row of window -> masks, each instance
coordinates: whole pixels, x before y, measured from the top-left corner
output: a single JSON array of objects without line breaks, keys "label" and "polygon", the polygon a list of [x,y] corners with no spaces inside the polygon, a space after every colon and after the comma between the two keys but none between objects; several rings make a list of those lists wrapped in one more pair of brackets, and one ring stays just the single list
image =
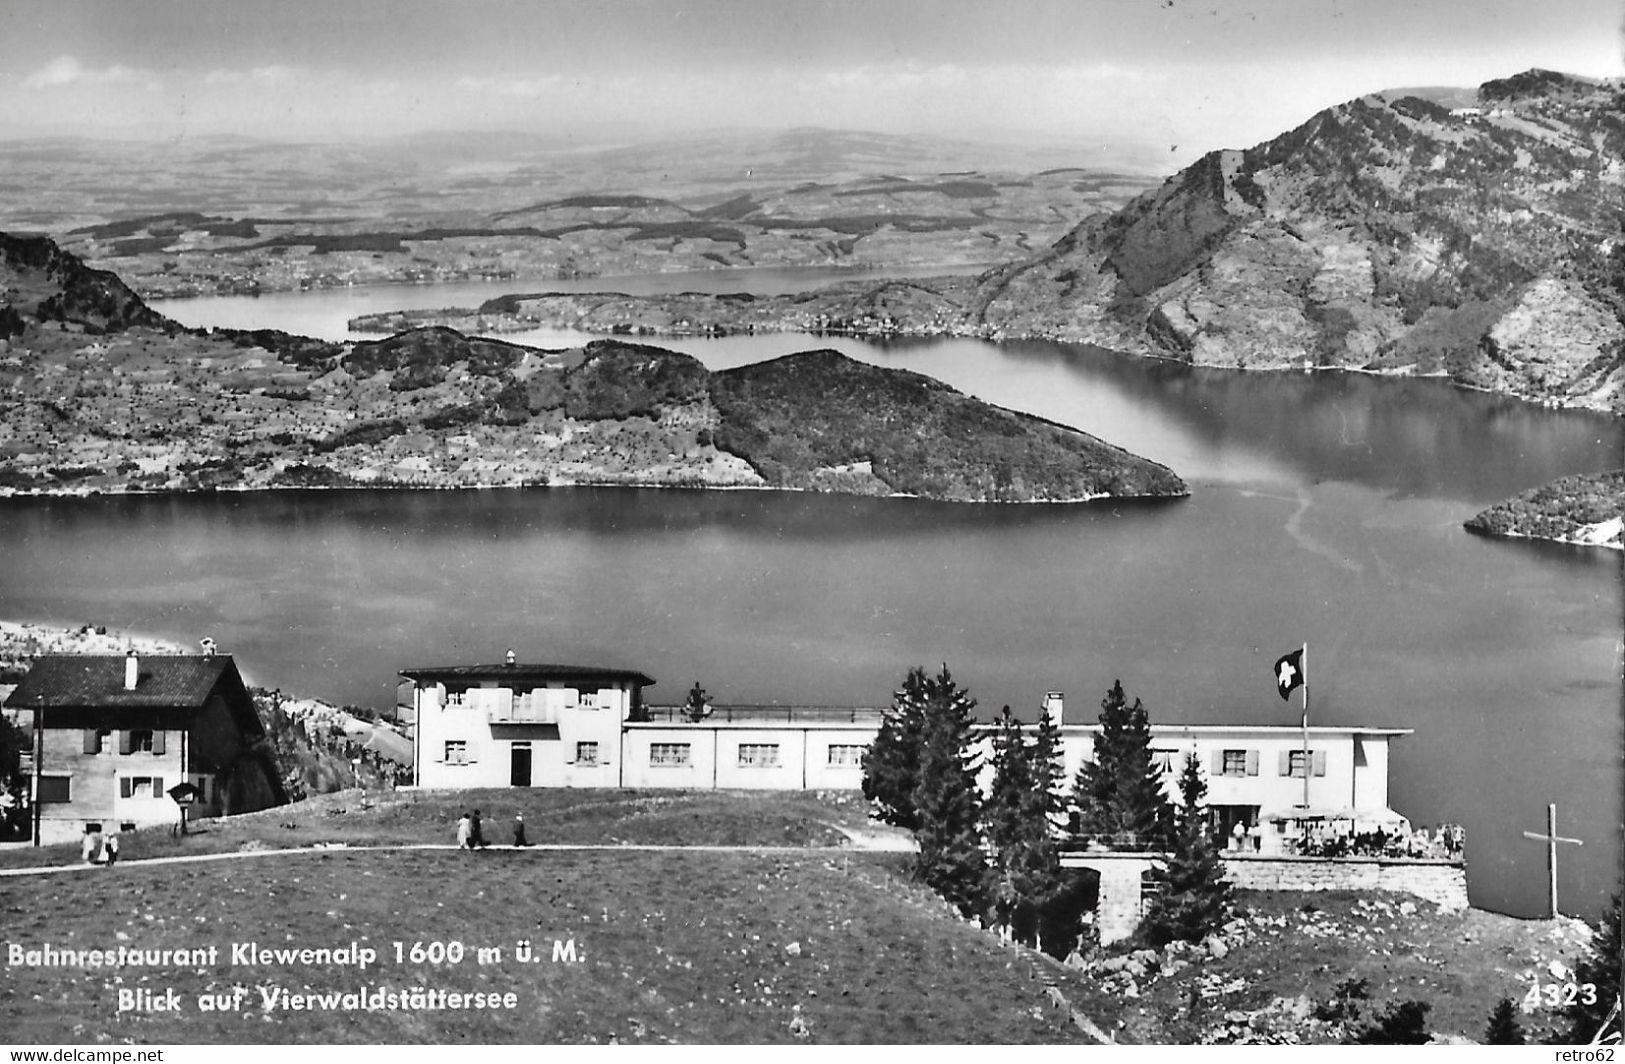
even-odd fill
[{"label": "row of window", "polygon": [[[1290,777],[1301,778],[1310,773],[1315,776],[1326,776],[1326,751],[1307,751],[1299,750],[1279,750],[1278,775]],[[1225,776],[1255,776],[1259,774],[1259,750],[1226,749],[1221,752],[1221,761],[1218,774]]]},{"label": "row of window", "polygon": [[[476,763],[477,757],[471,753],[467,740],[446,740],[444,747],[444,761],[449,764],[464,765]],[[599,743],[595,741],[578,741],[575,747],[575,763],[584,766],[595,766],[599,764]],[[529,743],[514,743],[515,748],[529,750]]]},{"label": "row of window", "polygon": [[165,732],[151,729],[138,729],[114,731],[108,729],[94,730],[86,729],[82,735],[82,753],[87,754],[104,754],[113,752],[116,744],[117,753],[128,754],[144,752],[156,754],[166,753]]},{"label": "row of window", "polygon": [[[740,743],[737,753],[737,767],[777,767],[781,764],[779,743]],[[649,762],[650,766],[686,766],[692,763],[692,743],[654,743],[650,745]],[[859,767],[866,746],[862,744],[830,744],[826,758],[828,767]],[[478,759],[472,754],[467,740],[446,740],[444,747],[444,761],[449,764],[464,765],[475,763]],[[575,763],[579,766],[597,766],[599,762],[599,744],[594,741],[576,742]]]},{"label": "row of window", "polygon": [[[1278,775],[1302,778],[1305,774],[1305,765],[1310,765],[1313,776],[1324,776],[1326,772],[1326,751],[1310,751],[1307,759],[1304,751],[1300,749],[1279,751]],[[1260,752],[1256,750],[1238,749],[1225,749],[1219,752],[1217,776],[1255,776],[1259,774]],[[1179,750],[1155,749],[1151,752],[1153,768],[1163,773],[1176,774],[1183,770],[1185,753]]]},{"label": "row of window", "polygon": [[[737,767],[780,767],[780,745],[776,743],[740,743],[737,749]],[[691,764],[691,743],[651,743],[649,765],[654,766],[683,766]],[[827,749],[827,767],[857,767],[861,765],[863,753],[866,748],[865,744],[831,744]]]}]

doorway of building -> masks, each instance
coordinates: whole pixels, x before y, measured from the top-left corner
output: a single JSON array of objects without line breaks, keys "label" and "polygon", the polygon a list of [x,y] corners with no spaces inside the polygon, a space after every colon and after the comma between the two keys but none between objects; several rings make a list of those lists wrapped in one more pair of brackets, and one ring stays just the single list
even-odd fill
[{"label": "doorway of building", "polygon": [[511,762],[510,785],[518,787],[531,787],[532,765],[532,752],[529,742],[513,742],[511,752]]}]

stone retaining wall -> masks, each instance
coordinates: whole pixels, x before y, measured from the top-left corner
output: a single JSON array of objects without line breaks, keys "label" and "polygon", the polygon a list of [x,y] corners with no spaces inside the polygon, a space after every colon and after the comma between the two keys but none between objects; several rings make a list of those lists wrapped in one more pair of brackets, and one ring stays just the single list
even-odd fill
[{"label": "stone retaining wall", "polygon": [[[1380,891],[1409,894],[1449,912],[1469,908],[1464,863],[1446,860],[1361,857],[1330,858],[1225,854],[1224,859],[1226,878],[1238,889],[1288,891]],[[1075,852],[1062,855],[1063,867],[1092,869],[1101,875],[1096,920],[1100,943],[1109,944],[1131,936],[1144,913],[1141,875],[1162,861],[1161,856],[1139,853]]]},{"label": "stone retaining wall", "polygon": [[1300,891],[1361,890],[1404,893],[1438,905],[1442,910],[1457,911],[1469,907],[1464,863],[1444,860],[1363,857],[1323,858],[1226,854],[1224,858],[1227,878],[1240,889]]}]

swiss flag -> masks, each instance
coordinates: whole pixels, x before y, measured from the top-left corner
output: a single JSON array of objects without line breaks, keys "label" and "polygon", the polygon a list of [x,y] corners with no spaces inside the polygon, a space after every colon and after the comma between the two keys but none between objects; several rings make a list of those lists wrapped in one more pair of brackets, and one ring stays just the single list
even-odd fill
[{"label": "swiss flag", "polygon": [[1278,659],[1274,666],[1274,674],[1278,691],[1283,700],[1288,699],[1292,690],[1306,682],[1303,664],[1304,649],[1300,648]]}]

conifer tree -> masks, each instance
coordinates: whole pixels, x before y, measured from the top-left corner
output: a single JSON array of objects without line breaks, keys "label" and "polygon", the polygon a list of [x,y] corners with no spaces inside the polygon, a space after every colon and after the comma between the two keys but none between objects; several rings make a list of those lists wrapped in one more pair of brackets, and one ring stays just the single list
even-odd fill
[{"label": "conifer tree", "polygon": [[1161,776],[1152,762],[1149,716],[1138,698],[1130,707],[1119,679],[1101,703],[1101,732],[1096,740],[1093,761],[1083,764],[1074,783],[1073,799],[1078,811],[1079,832],[1123,849],[1156,849],[1165,844],[1171,827],[1172,809],[1162,789]]},{"label": "conifer tree", "polygon": [[1064,827],[1068,801],[1064,788],[1064,773],[1062,736],[1058,724],[1050,719],[1048,713],[1040,713],[1030,756],[1031,773],[1036,793],[1040,797],[1044,818],[1057,829]]},{"label": "conifer tree", "polygon": [[993,776],[984,808],[984,831],[991,851],[987,891],[990,914],[998,926],[1008,929],[1014,939],[1064,958],[1076,944],[1084,912],[1094,906],[1090,879],[1083,873],[1062,868],[1054,831],[1054,818],[1063,806],[1056,783],[1060,780],[1058,731],[1041,723],[1032,740],[1005,706],[993,736]]},{"label": "conifer tree", "polygon": [[1047,885],[1035,881],[1035,873],[1041,875],[1043,860],[1040,852],[1047,836],[1040,817],[1034,817],[1035,787],[1026,736],[1006,705],[993,733],[992,780],[983,810],[983,824],[991,855],[987,891],[991,914],[996,925],[1009,929],[1016,940],[1031,944],[1036,933],[1038,896]]},{"label": "conifer tree", "polygon": [[[1589,953],[1575,965],[1574,982],[1581,987],[1589,984],[1595,987],[1594,999],[1588,1003],[1583,995],[1562,1010],[1562,1014],[1569,1024],[1565,1044],[1589,1044],[1602,1035],[1619,1030],[1623,1019],[1616,1015],[1609,1021],[1611,1011],[1620,1000],[1622,985],[1622,944],[1621,895],[1615,894],[1600,924],[1593,926]],[[1602,1031],[1606,1023],[1610,1031]]]},{"label": "conifer tree", "polygon": [[1012,850],[1034,834],[1027,817],[1034,803],[1034,790],[1028,746],[1020,725],[1007,704],[996,722],[992,738],[992,780],[983,808],[984,828],[990,847],[997,854]]},{"label": "conifer tree", "polygon": [[1179,782],[1181,804],[1170,840],[1167,863],[1163,872],[1164,891],[1154,900],[1141,925],[1139,933],[1156,947],[1177,939],[1195,942],[1220,929],[1231,913],[1231,885],[1226,881],[1220,852],[1210,835],[1205,801],[1207,786],[1199,759],[1194,753],[1187,753]]},{"label": "conifer tree", "polygon": [[971,748],[974,701],[953,682],[945,664],[937,677],[923,681],[925,711],[918,774],[912,802],[917,823],[914,833],[919,849],[915,868],[920,879],[968,916],[980,916],[986,912],[987,867],[979,828],[980,804],[976,781],[977,759]]},{"label": "conifer tree", "polygon": [[923,745],[928,681],[923,668],[914,667],[909,672],[901,689],[894,693],[893,704],[886,713],[878,733],[863,755],[862,791],[866,799],[874,804],[878,817],[885,822],[910,830],[919,827],[914,802],[914,793],[919,781],[920,758]]},{"label": "conifer tree", "polygon": [[1503,997],[1497,1004],[1492,1012],[1485,1035],[1485,1044],[1494,1045],[1520,1045],[1525,1044],[1524,1032],[1516,1019],[1516,1007],[1511,998]]}]

